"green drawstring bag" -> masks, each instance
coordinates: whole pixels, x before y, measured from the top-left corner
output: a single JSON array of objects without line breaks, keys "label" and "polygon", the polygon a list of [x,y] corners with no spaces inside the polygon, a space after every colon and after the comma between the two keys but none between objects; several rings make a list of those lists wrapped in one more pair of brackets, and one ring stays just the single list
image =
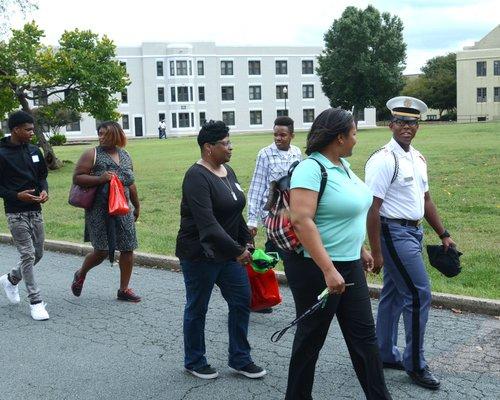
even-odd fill
[{"label": "green drawstring bag", "polygon": [[252,259],[251,266],[254,271],[261,274],[266,272],[270,269],[274,268],[279,261],[279,257],[278,253],[272,252],[267,253],[261,249],[255,249],[252,253]]}]

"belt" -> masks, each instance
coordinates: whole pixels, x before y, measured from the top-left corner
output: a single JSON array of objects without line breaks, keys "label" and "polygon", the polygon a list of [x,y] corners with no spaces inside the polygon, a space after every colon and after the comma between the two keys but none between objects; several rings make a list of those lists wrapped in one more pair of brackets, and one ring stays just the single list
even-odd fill
[{"label": "belt", "polygon": [[396,219],[388,218],[381,216],[380,218],[381,222],[388,223],[396,223],[402,226],[408,226],[417,227],[421,224],[421,220],[414,220],[400,219]]}]

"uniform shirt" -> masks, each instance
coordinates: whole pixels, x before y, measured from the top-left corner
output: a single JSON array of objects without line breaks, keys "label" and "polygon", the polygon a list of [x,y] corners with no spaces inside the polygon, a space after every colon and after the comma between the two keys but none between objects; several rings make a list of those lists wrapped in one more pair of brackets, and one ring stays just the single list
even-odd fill
[{"label": "uniform shirt", "polygon": [[[318,206],[315,217],[315,222],[321,237],[323,244],[331,259],[335,261],[353,261],[360,259],[360,251],[366,235],[366,223],[367,213],[372,203],[373,195],[367,185],[354,174],[346,160],[341,159],[345,168],[335,165],[319,152],[313,152],[310,157],[323,164],[328,174],[326,186]],[[319,192],[321,180],[321,172],[320,167],[315,161],[306,159],[295,168],[291,181],[291,188],[303,188]],[[310,257],[308,252],[304,250],[304,256]]]},{"label": "uniform shirt", "polygon": [[283,151],[279,150],[274,142],[272,144],[260,150],[257,156],[256,165],[248,194],[248,226],[256,227],[264,220],[268,213],[263,209],[268,197],[270,183],[286,175],[290,166],[293,162],[301,160],[301,152],[298,147],[291,145],[288,151]]},{"label": "uniform shirt", "polygon": [[226,164],[227,177],[221,178],[217,176],[200,164],[196,163],[188,169],[185,175],[182,187],[181,216],[180,227],[177,238],[176,249],[176,257],[190,261],[207,260],[217,262],[227,261],[235,258],[244,252],[246,244],[251,242],[251,237],[243,217],[242,212],[245,206],[245,196],[232,169]]},{"label": "uniform shirt", "polygon": [[[405,152],[395,140],[391,138],[391,141],[369,159],[365,167],[365,180],[375,196],[383,200],[380,210],[380,215],[388,218],[414,220],[422,219],[424,215],[424,194],[429,190],[426,160],[417,150],[410,146],[410,151]],[[392,179],[395,169],[394,157],[391,152],[397,156],[399,166],[396,179],[391,185]]]}]

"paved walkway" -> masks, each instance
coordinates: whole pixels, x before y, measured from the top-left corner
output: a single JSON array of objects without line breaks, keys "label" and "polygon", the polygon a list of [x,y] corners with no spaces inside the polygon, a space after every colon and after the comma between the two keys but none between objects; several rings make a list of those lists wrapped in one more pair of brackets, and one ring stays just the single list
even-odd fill
[{"label": "paved walkway", "polygon": [[[135,268],[132,287],[145,298],[140,304],[126,304],[115,300],[119,271],[105,263],[89,273],[81,298],[74,298],[69,289],[73,273],[81,263],[82,257],[48,252],[37,269],[37,276],[51,319],[44,322],[34,322],[30,317],[25,288],[21,287],[22,303],[15,306],[8,304],[2,289],[0,296],[0,399],[169,399],[216,400],[283,399],[293,333],[287,333],[278,344],[270,343],[269,338],[274,331],[286,325],[295,316],[290,291],[283,287],[284,302],[271,315],[251,314],[250,338],[254,360],[270,372],[263,380],[254,381],[232,374],[227,366],[226,306],[218,291],[214,292],[208,313],[206,335],[209,362],[218,368],[220,375],[215,381],[203,381],[184,373],[182,366],[182,317],[184,301],[184,288],[181,274],[169,271]],[[432,392],[412,385],[405,373],[390,370],[386,372],[387,383],[394,399],[500,399],[500,321],[492,317],[470,314],[455,314],[447,310],[433,309],[430,314],[426,347],[428,360],[433,370],[442,380],[442,390]],[[346,348],[340,335],[338,325],[334,323],[318,363],[313,395],[315,399],[364,399],[363,394],[352,369]],[[0,244],[0,274],[5,273],[18,257],[13,247]],[[378,304],[374,301],[374,313]]]}]

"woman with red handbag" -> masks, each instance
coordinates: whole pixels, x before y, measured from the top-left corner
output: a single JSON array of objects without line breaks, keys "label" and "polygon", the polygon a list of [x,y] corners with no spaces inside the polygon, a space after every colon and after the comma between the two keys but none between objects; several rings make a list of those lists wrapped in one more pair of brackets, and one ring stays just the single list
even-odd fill
[{"label": "woman with red handbag", "polygon": [[267,373],[264,369],[254,364],[250,355],[250,346],[247,338],[250,309],[250,286],[245,266],[252,258],[247,246],[252,239],[242,214],[246,202],[245,197],[234,172],[226,163],[230,161],[232,153],[232,146],[229,137],[229,129],[223,121],[210,121],[203,124],[197,139],[201,152],[201,158],[186,171],[182,187],[181,219],[176,248],[176,254],[180,259],[186,290],[186,302],[183,327],[184,335],[184,366],[186,371],[201,379],[215,379],[218,375],[217,370],[209,365],[205,354],[205,320],[211,294],[215,284],[220,288],[222,295],[228,304],[229,359],[228,364],[234,371],[249,378],[261,378]]},{"label": "woman with red handbag", "polygon": [[[98,187],[92,207],[85,210],[85,231],[84,240],[91,242],[94,250],[86,256],[81,268],[75,272],[71,288],[74,295],[80,296],[87,273],[94,267],[102,263],[110,252],[114,253],[114,249],[120,251],[119,263],[120,269],[120,287],[117,293],[118,300],[133,302],[138,302],[142,299],[128,287],[133,267],[133,253],[137,246],[135,223],[139,217],[140,207],[137,191],[134,181],[133,167],[130,155],[123,149],[128,141],[119,123],[110,121],[101,123],[98,128],[99,146],[85,151],[79,160],[75,168],[73,179],[74,184],[85,187]],[[129,203],[129,211],[124,215],[118,215],[110,216],[110,184],[114,177],[118,178],[123,186],[123,193],[126,199],[122,203]]]}]

